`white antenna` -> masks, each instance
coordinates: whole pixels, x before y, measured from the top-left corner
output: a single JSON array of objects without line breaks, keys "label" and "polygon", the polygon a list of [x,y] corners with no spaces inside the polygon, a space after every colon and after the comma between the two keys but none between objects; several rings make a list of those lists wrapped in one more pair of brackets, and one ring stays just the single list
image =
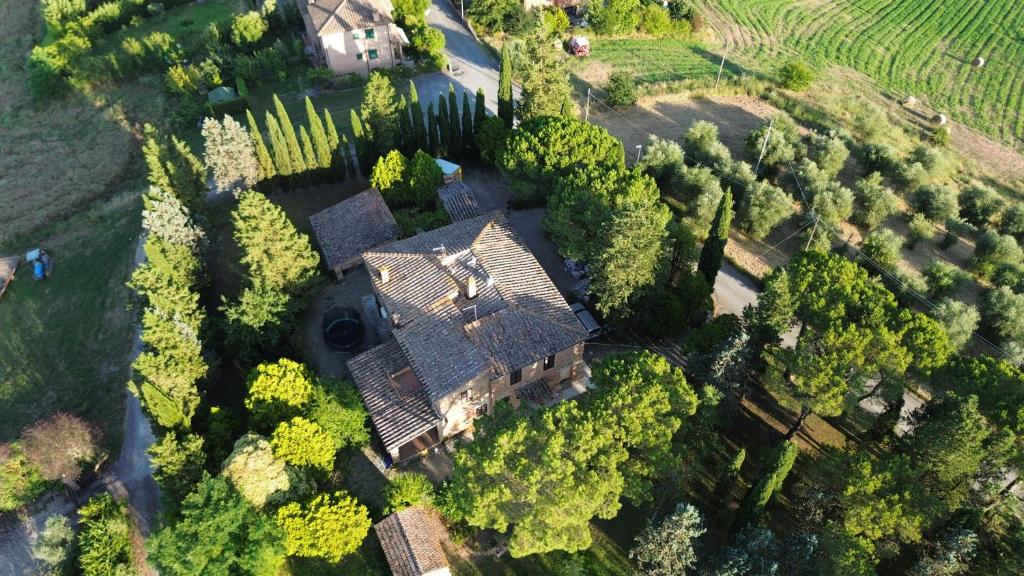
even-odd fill
[{"label": "white antenna", "polygon": [[446,254],[446,250],[444,245],[443,244],[438,247],[433,248],[431,252],[441,252],[442,254]]}]

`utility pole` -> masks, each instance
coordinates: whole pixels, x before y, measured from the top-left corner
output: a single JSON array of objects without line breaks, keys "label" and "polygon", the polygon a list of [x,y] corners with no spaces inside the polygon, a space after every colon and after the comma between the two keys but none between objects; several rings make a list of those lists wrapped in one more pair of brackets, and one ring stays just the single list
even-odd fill
[{"label": "utility pole", "polygon": [[773,128],[774,120],[774,115],[770,121],[768,129],[766,133],[764,141],[754,170],[754,174],[757,175],[759,172],[759,168],[764,155],[765,154],[767,145]]},{"label": "utility pole", "polygon": [[637,153],[637,157],[635,163],[639,163],[641,155],[641,153],[643,145],[642,144],[640,145],[636,145]]},{"label": "utility pole", "polygon": [[585,107],[585,122],[589,122],[589,112],[591,96],[591,88],[588,87],[587,95],[587,99]]},{"label": "utility pole", "polygon": [[721,58],[720,67],[718,71],[715,85],[713,89],[717,90],[723,72],[725,59],[726,59],[726,49],[723,45],[723,53]]},{"label": "utility pole", "polygon": [[818,224],[819,218],[817,214],[814,214],[814,226],[809,236],[807,244],[804,250],[809,250],[815,234]]}]

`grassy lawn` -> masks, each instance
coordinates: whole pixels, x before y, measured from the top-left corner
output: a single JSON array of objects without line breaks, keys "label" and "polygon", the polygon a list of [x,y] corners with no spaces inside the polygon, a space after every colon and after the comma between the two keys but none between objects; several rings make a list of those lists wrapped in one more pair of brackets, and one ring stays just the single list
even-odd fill
[{"label": "grassy lawn", "polygon": [[0,303],[0,322],[5,334],[0,340],[0,442],[14,439],[24,426],[62,409],[98,423],[105,429],[107,445],[115,448],[120,441],[128,355],[130,350],[132,314],[126,308],[127,289],[125,283],[132,267],[133,251],[139,231],[139,202],[136,194],[124,194],[36,235],[37,243],[1,246],[0,254],[21,253],[38,245],[46,248],[54,258],[53,276],[42,282],[33,281],[31,268],[23,264]]},{"label": "grassy lawn", "polygon": [[[630,72],[638,84],[644,84],[712,77],[717,74],[719,63],[717,55],[711,53],[699,43],[690,41],[667,39],[657,40],[637,38],[597,38],[591,40],[592,50],[590,58],[594,61],[586,66],[603,65]],[[727,66],[722,78],[730,77],[735,73]]]},{"label": "grassy lawn", "polygon": [[246,10],[247,3],[240,0],[208,0],[199,4],[192,3],[171,8],[161,16],[144,18],[138,25],[125,28],[102,38],[96,44],[96,54],[118,48],[124,39],[130,37],[140,40],[151,33],[159,31],[169,34],[174,37],[187,53],[191,53],[201,44],[205,31],[210,23],[220,23],[229,21],[235,14]]}]

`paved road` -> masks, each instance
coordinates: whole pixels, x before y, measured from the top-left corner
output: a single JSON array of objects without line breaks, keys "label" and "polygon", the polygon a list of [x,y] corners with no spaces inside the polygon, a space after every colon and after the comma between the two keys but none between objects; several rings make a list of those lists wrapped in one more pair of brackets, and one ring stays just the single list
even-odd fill
[{"label": "paved road", "polygon": [[449,0],[432,0],[426,20],[429,25],[443,32],[446,42],[445,54],[459,73],[436,73],[421,75],[414,79],[421,100],[425,109],[427,102],[436,102],[438,92],[448,94],[448,86],[451,82],[455,87],[460,103],[463,91],[469,92],[472,100],[478,88],[483,88],[485,95],[486,107],[491,114],[497,114],[498,63],[476,40],[461,19],[457,7],[452,6]]}]

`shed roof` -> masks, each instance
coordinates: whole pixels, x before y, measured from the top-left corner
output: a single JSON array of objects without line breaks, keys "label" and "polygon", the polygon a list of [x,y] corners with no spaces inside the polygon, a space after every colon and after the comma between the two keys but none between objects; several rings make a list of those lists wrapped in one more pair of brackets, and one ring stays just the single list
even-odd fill
[{"label": "shed roof", "polygon": [[438,194],[446,211],[454,222],[470,219],[479,216],[480,212],[477,200],[471,188],[459,179],[438,188]]},{"label": "shed roof", "polygon": [[394,576],[421,576],[432,573],[441,573],[448,568],[448,562],[439,542],[445,533],[445,528],[433,512],[421,507],[411,507],[389,515],[374,527]]},{"label": "shed roof", "polygon": [[437,165],[441,168],[443,174],[448,175],[453,174],[458,171],[461,167],[459,165],[447,160],[440,158],[436,158],[435,161]]},{"label": "shed roof", "polygon": [[374,426],[388,453],[436,426],[440,418],[428,400],[419,382],[409,370],[409,364],[398,343],[391,340],[348,360],[348,367],[367,408]]},{"label": "shed roof", "polygon": [[373,187],[311,216],[310,221],[319,245],[329,268],[336,271],[365,251],[384,243],[393,241],[400,236],[400,228],[379,191]]}]

